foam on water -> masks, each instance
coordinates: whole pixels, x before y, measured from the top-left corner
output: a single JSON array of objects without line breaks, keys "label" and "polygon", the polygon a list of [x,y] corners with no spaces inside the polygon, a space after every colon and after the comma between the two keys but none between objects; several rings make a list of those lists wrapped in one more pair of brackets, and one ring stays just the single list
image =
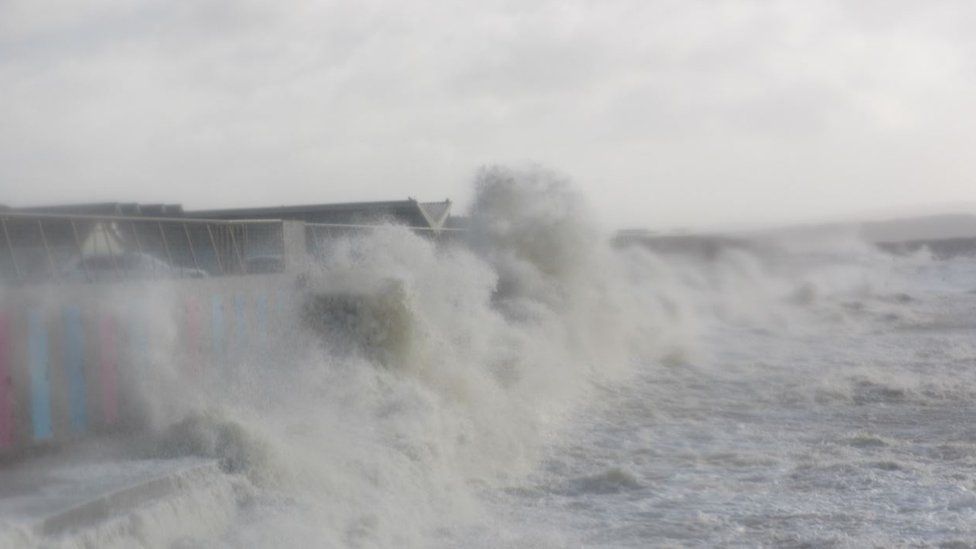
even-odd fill
[{"label": "foam on water", "polygon": [[[552,446],[539,471],[529,477],[533,489],[506,492],[494,498],[496,513],[512,513],[510,530],[496,537],[486,530],[468,534],[460,544],[484,546],[845,546],[968,546],[974,540],[976,451],[970,419],[974,413],[976,300],[965,288],[973,284],[973,258],[935,263],[922,256],[895,260],[864,249],[851,258],[842,253],[816,261],[808,255],[776,268],[779,272],[801,272],[823,289],[815,300],[787,301],[777,326],[755,322],[715,322],[701,333],[701,345],[710,350],[678,368],[647,364],[626,387],[609,392],[579,416],[575,439]],[[626,470],[630,490],[610,490],[584,481],[613,475]],[[574,490],[566,490],[566,479],[584,479]],[[838,267],[857,276],[836,277]]]},{"label": "foam on water", "polygon": [[976,510],[969,474],[976,455],[966,429],[954,424],[967,416],[975,387],[971,327],[975,268],[964,259],[938,263],[922,254],[898,259],[878,252],[845,233],[755,238],[752,246],[722,248],[713,256],[656,253],[638,246],[613,250],[587,216],[586,205],[566,181],[545,171],[492,168],[479,174],[468,242],[440,248],[403,228],[391,228],[340,240],[312,262],[307,295],[369,295],[372,300],[357,319],[310,321],[297,302],[294,325],[281,330],[286,349],[273,357],[241,357],[233,384],[190,387],[163,383],[147,394],[157,434],[144,450],[155,456],[214,455],[248,490],[237,490],[233,506],[215,505],[212,520],[198,514],[194,519],[220,526],[195,533],[185,544],[237,547],[613,546],[830,543],[847,544],[959,540]]}]

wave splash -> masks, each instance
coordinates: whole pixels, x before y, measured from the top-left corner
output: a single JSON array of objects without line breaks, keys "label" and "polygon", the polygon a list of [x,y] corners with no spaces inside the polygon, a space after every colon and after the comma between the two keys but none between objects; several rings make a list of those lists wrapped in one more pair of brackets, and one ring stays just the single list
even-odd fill
[{"label": "wave splash", "polygon": [[[709,350],[699,337],[703,327],[715,322],[751,323],[759,330],[779,330],[796,323],[796,310],[823,307],[851,283],[842,275],[797,277],[769,266],[777,248],[769,244],[761,250],[723,249],[711,257],[671,257],[639,246],[615,249],[591,219],[585,202],[565,178],[544,170],[491,167],[479,172],[466,241],[440,246],[399,226],[339,239],[311,263],[307,285],[294,307],[295,326],[285,339],[287,348],[269,357],[249,357],[238,364],[239,380],[229,387],[211,388],[200,398],[181,398],[182,408],[160,423],[154,451],[166,455],[186,453],[217,456],[229,473],[243,476],[256,488],[239,504],[237,522],[213,543],[235,546],[425,547],[434,544],[454,528],[491,522],[479,497],[494,488],[513,485],[537,465],[545,446],[564,433],[573,414],[611,387],[625,382],[641,368],[675,368]],[[631,484],[625,474],[615,472],[586,482],[616,490]],[[837,305],[829,314],[852,314]]]}]

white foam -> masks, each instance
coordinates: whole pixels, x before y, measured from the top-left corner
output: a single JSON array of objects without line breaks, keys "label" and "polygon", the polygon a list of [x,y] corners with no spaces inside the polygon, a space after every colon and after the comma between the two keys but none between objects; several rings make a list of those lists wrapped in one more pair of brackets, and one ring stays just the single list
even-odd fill
[{"label": "white foam", "polygon": [[[481,174],[472,212],[470,245],[441,248],[403,228],[390,228],[333,242],[307,282],[313,295],[380,295],[344,334],[370,337],[383,352],[346,345],[334,335],[300,331],[301,309],[292,312],[296,321],[278,354],[241,359],[231,385],[201,383],[201,393],[169,400],[168,391],[192,392],[195,388],[169,384],[147,398],[171,405],[158,423],[165,449],[213,455],[248,477],[256,492],[237,508],[237,518],[206,519],[203,527],[231,520],[230,526],[212,534],[208,543],[229,546],[424,547],[457,539],[456,532],[489,530],[499,519],[485,500],[538,472],[540,460],[574,433],[575,414],[652,370],[663,379],[694,380],[696,366],[723,349],[715,343],[713,327],[724,325],[778,336],[801,336],[838,319],[867,327],[862,314],[841,306],[854,296],[876,307],[905,308],[882,298],[903,289],[888,284],[894,263],[863,246],[816,245],[801,258],[776,243],[745,250],[724,250],[713,258],[663,256],[644,249],[612,250],[603,234],[587,220],[585,204],[568,183],[544,171],[489,169]],[[638,491],[654,483],[620,464],[606,463],[601,473],[581,474],[583,491],[591,484],[612,493]],[[768,463],[748,452],[704,462],[741,466]],[[514,538],[559,546],[575,540],[535,531]],[[163,542],[153,525],[137,539],[150,545]],[[664,404],[681,396],[653,392]],[[206,497],[225,502],[222,492]],[[700,527],[713,528],[710,517]]]}]

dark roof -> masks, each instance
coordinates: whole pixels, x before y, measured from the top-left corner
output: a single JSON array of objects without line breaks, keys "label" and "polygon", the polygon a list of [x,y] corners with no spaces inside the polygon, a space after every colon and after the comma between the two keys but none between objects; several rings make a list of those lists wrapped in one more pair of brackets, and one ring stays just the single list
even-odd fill
[{"label": "dark roof", "polygon": [[449,215],[451,201],[422,203],[412,199],[400,201],[358,202],[348,203],[299,205],[271,207],[186,211],[188,217],[215,219],[294,219],[314,223],[372,223],[385,219],[402,222],[410,226],[440,229]]},{"label": "dark roof", "polygon": [[183,217],[183,210],[181,204],[144,204],[132,203],[105,202],[101,203],[90,203],[25,207],[21,208],[11,208],[12,211],[28,213],[63,214],[88,215],[121,216],[174,217]]},{"label": "dark roof", "polygon": [[146,204],[111,202],[39,206],[21,208],[9,208],[13,212],[76,215],[150,217],[190,217],[204,219],[238,220],[247,219],[281,219],[300,220],[311,223],[335,223],[339,224],[374,223],[386,220],[405,224],[412,227],[441,229],[450,215],[451,200],[440,202],[419,202],[411,198],[407,200],[282,206],[249,208],[184,211],[180,204]]},{"label": "dark roof", "polygon": [[317,204],[281,206],[188,211],[186,216],[205,218],[245,217],[264,218],[275,215],[299,214],[312,212],[355,211],[385,210],[406,208],[411,209],[415,208],[416,201],[389,201]]}]

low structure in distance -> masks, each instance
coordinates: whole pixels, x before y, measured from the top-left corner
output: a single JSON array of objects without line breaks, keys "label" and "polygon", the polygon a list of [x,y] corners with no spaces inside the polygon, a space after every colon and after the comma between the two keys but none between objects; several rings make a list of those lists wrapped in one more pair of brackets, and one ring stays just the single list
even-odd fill
[{"label": "low structure in distance", "polygon": [[[58,205],[23,208],[0,207],[0,280],[8,283],[41,282],[54,280],[97,281],[124,278],[192,277],[274,272],[284,268],[287,254],[292,260],[303,252],[318,253],[333,238],[385,224],[403,225],[421,234],[435,237],[455,229],[447,228],[451,202],[421,202],[411,200],[188,211],[178,204],[99,203]],[[285,237],[285,226],[290,223],[293,231],[303,232],[299,247],[291,246],[286,254],[286,241],[299,242]]]}]

